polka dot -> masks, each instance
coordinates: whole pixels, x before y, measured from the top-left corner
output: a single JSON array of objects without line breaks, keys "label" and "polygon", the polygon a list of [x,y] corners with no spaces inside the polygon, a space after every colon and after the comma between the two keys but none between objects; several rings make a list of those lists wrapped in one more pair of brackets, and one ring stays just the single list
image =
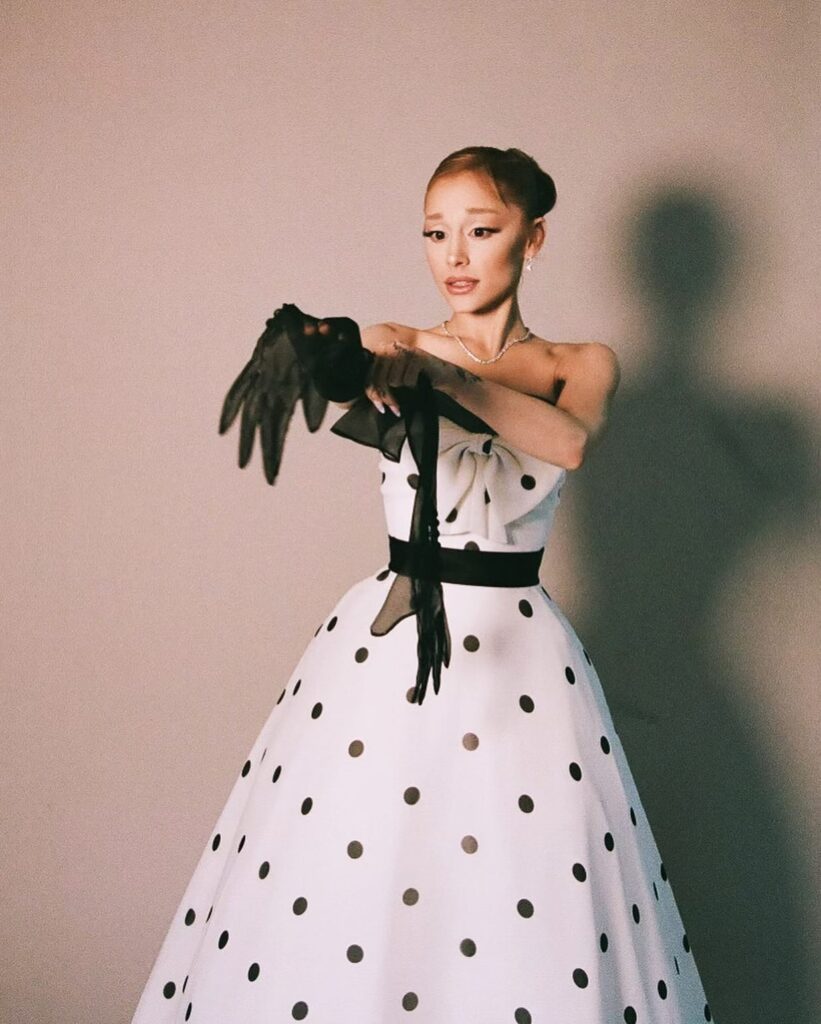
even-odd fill
[{"label": "polka dot", "polygon": [[229,940],[229,933],[226,929],[220,935],[218,941],[218,948],[221,949],[225,948]]},{"label": "polka dot", "polygon": [[476,750],[479,744],[479,740],[475,733],[467,732],[462,739],[462,743],[465,748],[470,751]]},{"label": "polka dot", "polygon": [[637,904],[633,903],[631,910],[632,916],[635,922],[638,923],[640,922],[640,912]]},{"label": "polka dot", "polygon": [[333,630],[338,621],[338,617],[334,614],[328,622],[326,629],[329,631]]},{"label": "polka dot", "polygon": [[459,948],[463,955],[470,957],[476,954],[476,943],[471,938],[466,938],[461,940]]},{"label": "polka dot", "polygon": [[364,743],[360,740],[355,740],[350,743],[348,750],[350,757],[360,757],[364,750]]},{"label": "polka dot", "polygon": [[[315,631],[314,636],[315,638],[321,630],[323,625],[321,622],[320,624]],[[277,702],[278,704],[280,699],[282,699],[282,694]],[[284,692],[283,690],[283,694],[284,696]]]},{"label": "polka dot", "polygon": [[536,480],[532,475],[528,474],[521,475],[521,485],[524,489],[528,490],[532,490],[536,484]]},{"label": "polka dot", "polygon": [[303,895],[295,899],[292,905],[292,910],[295,915],[300,916],[306,912],[308,905],[308,901]]},{"label": "polka dot", "polygon": [[652,885],[653,890],[655,898],[658,902],[659,898],[659,895],[657,887],[655,882],[653,882]]},{"label": "polka dot", "polygon": [[313,801],[311,797],[306,797],[303,801],[301,805],[301,813],[306,816],[311,810],[313,805]]},{"label": "polka dot", "polygon": [[623,1017],[626,1024],[636,1024],[637,1018],[637,1014],[635,1010],[632,1006],[628,1005],[624,1011]]},{"label": "polka dot", "polygon": [[614,847],[614,839],[611,833],[609,831],[604,834],[604,845],[608,851],[613,851]]},{"label": "polka dot", "polygon": [[592,663],[589,655],[586,649],[583,648],[583,653],[588,663],[592,665]]},{"label": "polka dot", "polygon": [[490,454],[492,447],[492,439],[488,438],[483,442],[482,446],[482,450],[484,454]]},{"label": "polka dot", "polygon": [[608,937],[606,933],[602,932],[599,938],[599,942],[600,948],[602,952],[606,952],[608,948],[609,942]]},{"label": "polka dot", "polygon": [[480,644],[478,639],[475,635],[469,634],[463,639],[463,645],[466,650],[470,652],[474,652],[479,649]]},{"label": "polka dot", "polygon": [[565,666],[565,675],[567,680],[571,685],[575,683],[575,674],[571,666]]},{"label": "polka dot", "polygon": [[464,550],[480,550],[479,544],[475,541],[471,540],[471,541],[466,542],[464,546]]},{"label": "polka dot", "polygon": [[677,957],[675,956],[673,957],[674,961],[674,964],[676,969],[676,973],[680,975],[680,970]]},{"label": "polka dot", "polygon": [[260,759],[260,763],[264,760],[267,753],[267,746],[263,751],[261,756]]},{"label": "polka dot", "polygon": [[163,990],[163,996],[167,999],[171,999],[175,994],[176,990],[176,986],[173,981],[169,981],[164,985]]},{"label": "polka dot", "polygon": [[520,1007],[514,1011],[514,1018],[515,1024],[532,1024],[532,1017],[529,1011],[526,1008]]},{"label": "polka dot", "polygon": [[317,719],[322,714],[323,706],[321,702],[317,702],[313,707],[311,711],[311,715],[312,719]]},{"label": "polka dot", "polygon": [[457,517],[458,511],[459,509],[455,508],[450,511],[446,517],[445,521],[448,523],[454,522]]},{"label": "polka dot", "polygon": [[660,979],[657,985],[658,994],[662,999],[666,999],[668,990],[667,991],[667,986],[664,980]]},{"label": "polka dot", "polygon": [[404,904],[410,906],[416,905],[419,899],[419,894],[417,889],[411,887],[406,889],[403,893],[402,898]]},{"label": "polka dot", "polygon": [[268,861],[263,861],[259,867],[258,874],[260,879],[264,879],[268,876],[270,869],[270,865]]},{"label": "polka dot", "polygon": [[296,1002],[292,1008],[292,1017],[296,1020],[304,1020],[308,1014],[308,1005],[303,1001]]},{"label": "polka dot", "polygon": [[419,475],[416,473],[412,473],[407,476],[407,481],[410,486],[414,490],[418,488],[419,480]]},{"label": "polka dot", "polygon": [[386,478],[386,475],[384,471],[381,471],[381,483],[384,483]]},{"label": "polka dot", "polygon": [[683,947],[685,951],[690,952],[690,943],[688,937],[685,932],[682,938]]},{"label": "polka dot", "polygon": [[531,901],[523,898],[517,902],[517,912],[524,918],[529,918],[533,916],[534,908]]},{"label": "polka dot", "polygon": [[410,703],[414,703],[413,696],[415,692],[415,686],[411,686],[406,692],[406,700]]},{"label": "polka dot", "polygon": [[189,908],[186,913],[184,920],[185,925],[189,926],[193,924],[196,918],[196,914],[193,908]]},{"label": "polka dot", "polygon": [[212,905],[209,909],[208,914],[205,920],[207,924],[210,920],[214,908]]},{"label": "polka dot", "polygon": [[662,879],[666,881],[668,878],[667,872],[664,863],[660,861],[660,875]]},{"label": "polka dot", "polygon": [[192,1010],[192,1003],[189,1001],[186,1011],[184,1019],[187,1022],[190,1018]]},{"label": "polka dot", "polygon": [[251,761],[247,759],[243,766],[241,773],[242,777],[247,776],[251,768]]},{"label": "polka dot", "polygon": [[637,820],[634,809],[631,805],[630,810],[630,819],[633,825],[637,827]]},{"label": "polka dot", "polygon": [[529,618],[533,616],[533,608],[530,602],[525,599],[521,599],[518,604],[518,609],[523,616]]},{"label": "polka dot", "polygon": [[369,653],[367,647],[360,647],[355,653],[355,660],[358,664],[364,662],[367,658]]},{"label": "polka dot", "polygon": [[358,963],[362,961],[364,954],[361,946],[354,944],[348,947],[346,952],[347,958],[351,963]]},{"label": "polka dot", "polygon": [[410,805],[416,804],[419,800],[420,796],[420,792],[418,788],[414,786],[406,788],[403,795],[405,802]]},{"label": "polka dot", "polygon": [[186,989],[189,978],[188,974],[187,976],[186,974],[181,990],[184,993]]},{"label": "polka dot", "polygon": [[221,836],[218,832],[214,837],[211,845],[212,851],[216,851],[220,844],[221,840]]},{"label": "polka dot", "polygon": [[278,765],[274,771],[272,777],[272,783],[276,783],[279,778],[281,774],[282,769],[282,765]]},{"label": "polka dot", "polygon": [[461,846],[464,852],[471,854],[476,852],[478,848],[478,840],[472,835],[464,835],[461,841]]},{"label": "polka dot", "polygon": [[386,568],[376,575],[376,580],[381,581],[385,580],[389,576],[391,571],[390,568]]},{"label": "polka dot", "polygon": [[587,877],[587,873],[585,867],[581,863],[577,862],[573,864],[572,871],[574,877],[581,882],[585,881]]},{"label": "polka dot", "polygon": [[528,695],[522,695],[519,699],[519,704],[522,710],[528,713],[533,712],[535,705],[533,699]]},{"label": "polka dot", "polygon": [[486,488],[485,487],[484,494],[484,498],[485,504],[486,504],[490,503],[491,499],[489,494]]},{"label": "polka dot", "polygon": [[712,1014],[710,1009],[709,1004],[705,1003],[704,1010],[704,1017],[706,1021],[712,1021]]},{"label": "polka dot", "polygon": [[600,739],[600,743],[602,751],[606,754],[609,754],[611,749],[609,741],[606,736],[602,735]]},{"label": "polka dot", "polygon": [[518,804],[519,808],[525,813],[531,813],[534,808],[534,801],[528,794],[523,794],[519,797]]},{"label": "polka dot", "polygon": [[243,835],[238,843],[237,852],[241,852],[245,844],[246,839],[246,835]]},{"label": "polka dot", "polygon": [[582,771],[580,765],[576,762],[571,762],[569,766],[569,772],[571,776],[574,780],[579,781],[582,777]]},{"label": "polka dot", "polygon": [[582,968],[575,968],[572,975],[574,983],[579,987],[584,988],[588,986],[588,975]]},{"label": "polka dot", "polygon": [[292,691],[292,695],[296,695],[300,689],[302,680],[298,679]]},{"label": "polka dot", "polygon": [[363,853],[363,844],[359,841],[351,841],[348,845],[347,850],[348,856],[354,859],[360,858]]},{"label": "polka dot", "polygon": [[418,1006],[419,1000],[417,994],[413,992],[406,992],[402,998],[402,1007],[406,1010],[413,1010]]},{"label": "polka dot", "polygon": [[250,965],[248,971],[248,980],[252,982],[256,980],[259,976],[260,970],[259,964],[255,962]]}]

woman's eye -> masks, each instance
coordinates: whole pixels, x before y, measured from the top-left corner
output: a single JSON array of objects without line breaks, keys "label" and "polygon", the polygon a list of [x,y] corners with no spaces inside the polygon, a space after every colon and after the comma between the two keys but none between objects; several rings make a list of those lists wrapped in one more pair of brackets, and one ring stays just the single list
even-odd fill
[{"label": "woman's eye", "polygon": [[[492,234],[497,233],[499,229],[494,229],[486,227],[477,227],[473,229],[476,232],[483,232],[485,233],[477,237],[487,237]],[[444,234],[444,232],[438,229],[434,229],[427,231],[423,231],[423,237],[427,237],[440,236]]]}]

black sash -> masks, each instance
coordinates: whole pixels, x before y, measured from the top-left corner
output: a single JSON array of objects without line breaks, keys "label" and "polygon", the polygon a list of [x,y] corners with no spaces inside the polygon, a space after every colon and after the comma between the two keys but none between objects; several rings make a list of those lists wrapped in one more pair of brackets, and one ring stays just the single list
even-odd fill
[{"label": "black sash", "polygon": [[439,547],[439,571],[430,565],[426,565],[428,549],[425,545],[418,545],[389,535],[390,562],[388,567],[397,574],[438,580],[450,583],[494,587],[522,587],[540,584],[539,569],[545,548],[533,551],[485,551],[474,549]]}]

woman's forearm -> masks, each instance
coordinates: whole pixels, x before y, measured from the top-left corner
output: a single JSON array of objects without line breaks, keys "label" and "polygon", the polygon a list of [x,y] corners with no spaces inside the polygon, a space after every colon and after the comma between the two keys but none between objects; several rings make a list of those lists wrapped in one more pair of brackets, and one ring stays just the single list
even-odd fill
[{"label": "woman's forearm", "polygon": [[447,387],[447,393],[493,428],[501,437],[523,451],[552,464],[572,470],[580,466],[583,458],[587,435],[584,425],[569,413],[539,398],[518,391],[487,379],[476,380],[463,379]]}]

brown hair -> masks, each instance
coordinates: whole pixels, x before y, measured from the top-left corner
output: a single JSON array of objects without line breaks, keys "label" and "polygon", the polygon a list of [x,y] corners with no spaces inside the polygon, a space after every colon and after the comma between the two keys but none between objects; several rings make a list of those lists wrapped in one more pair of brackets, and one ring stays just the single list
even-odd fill
[{"label": "brown hair", "polygon": [[465,171],[473,171],[485,174],[491,179],[502,201],[507,205],[511,203],[520,206],[527,220],[539,217],[550,211],[556,203],[556,189],[552,177],[540,167],[533,157],[516,148],[501,149],[487,146],[471,146],[455,151],[443,159],[437,167],[427,185],[426,193],[438,178]]}]

